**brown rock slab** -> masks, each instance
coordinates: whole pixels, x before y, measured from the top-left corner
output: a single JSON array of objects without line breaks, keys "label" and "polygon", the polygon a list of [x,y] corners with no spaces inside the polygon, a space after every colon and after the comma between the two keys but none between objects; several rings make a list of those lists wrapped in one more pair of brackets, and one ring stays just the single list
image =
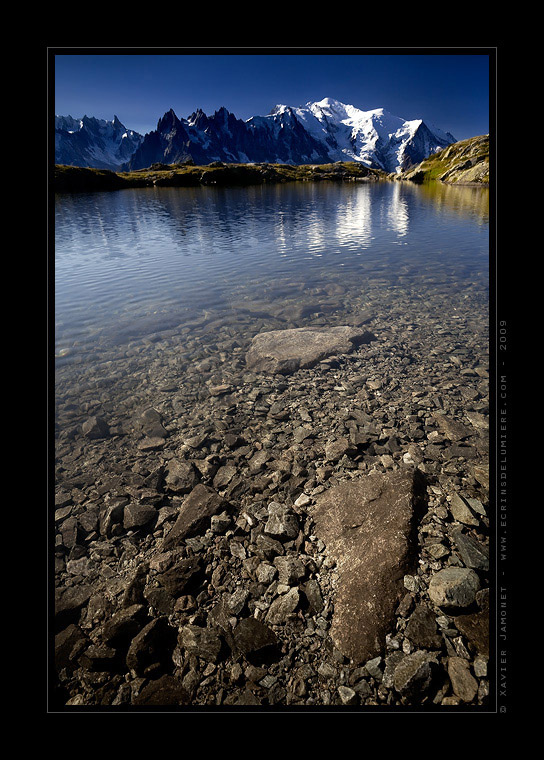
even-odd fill
[{"label": "brown rock slab", "polygon": [[470,666],[468,661],[460,657],[450,657],[448,661],[448,672],[454,693],[458,698],[464,702],[471,702],[476,696],[478,689],[478,683],[472,675],[470,671]]},{"label": "brown rock slab", "polygon": [[181,505],[178,517],[170,532],[164,537],[162,548],[166,550],[176,545],[181,540],[188,536],[196,533],[210,520],[211,516],[221,511],[225,506],[224,500],[218,495],[216,491],[202,484],[197,484]]},{"label": "brown rock slab", "polygon": [[351,352],[355,346],[377,339],[373,334],[360,328],[345,325],[325,328],[309,327],[270,331],[257,334],[253,339],[246,357],[246,365],[253,370],[278,374],[290,374],[302,368],[310,368],[323,359],[334,354],[346,354]]},{"label": "brown rock slab", "polygon": [[199,657],[208,662],[215,663],[219,657],[222,646],[221,640],[218,634],[214,630],[193,625],[187,625],[180,630],[178,640],[182,647],[190,653]]},{"label": "brown rock slab", "polygon": [[199,479],[198,474],[192,462],[184,460],[175,459],[170,461],[165,479],[165,484],[168,490],[182,494],[189,493],[197,484]]},{"label": "brown rock slab", "polygon": [[125,529],[130,530],[137,529],[149,524],[157,518],[158,512],[154,507],[148,505],[135,503],[128,505],[125,507],[123,515],[123,525]]},{"label": "brown rock slab", "polygon": [[164,616],[152,620],[140,630],[131,643],[126,656],[126,667],[139,675],[144,675],[145,669],[151,665],[169,666],[171,662],[171,655],[176,642],[176,631],[169,626],[168,619]]},{"label": "brown rock slab", "polygon": [[426,651],[419,650],[403,658],[395,668],[393,677],[394,687],[397,692],[407,695],[414,695],[418,693],[423,692],[429,687],[432,677],[431,660],[429,655]]},{"label": "brown rock slab", "polygon": [[159,678],[148,683],[134,700],[134,705],[185,705],[190,703],[190,696],[184,688],[179,680],[173,676],[169,675],[164,675]]},{"label": "brown rock slab", "polygon": [[442,642],[442,638],[437,632],[436,616],[431,609],[423,605],[419,605],[415,609],[408,621],[405,631],[405,635],[416,647],[420,647],[424,649],[440,649]]},{"label": "brown rock slab", "polygon": [[91,586],[85,585],[59,588],[55,592],[55,622],[60,629],[68,624],[76,621],[79,616],[81,610],[88,602],[93,590]]},{"label": "brown rock slab", "polygon": [[489,641],[490,637],[489,614],[487,609],[476,613],[464,615],[460,615],[454,618],[455,627],[463,634],[476,649],[478,653],[485,656],[489,656]]},{"label": "brown rock slab", "polygon": [[87,640],[86,634],[76,625],[70,624],[68,627],[55,636],[55,668],[59,671],[70,666],[75,667],[75,655],[80,654],[79,649],[84,646]]},{"label": "brown rock slab", "polygon": [[101,632],[101,636],[103,643],[114,648],[121,647],[127,644],[127,647],[144,625],[146,618],[146,611],[144,605],[140,604],[136,604],[129,607],[123,608],[114,614],[104,625]]},{"label": "brown rock slab", "polygon": [[95,671],[112,671],[118,669],[119,665],[119,656],[117,651],[113,648],[103,644],[91,644],[80,657],[79,664],[84,670]]},{"label": "brown rock slab", "polygon": [[149,408],[138,414],[134,420],[135,428],[143,431],[147,438],[164,438],[168,437],[168,432],[163,426],[161,414],[155,408]]},{"label": "brown rock slab", "polygon": [[334,612],[330,633],[336,648],[355,663],[365,662],[381,653],[397,607],[404,594],[403,577],[413,566],[413,534],[420,495],[421,475],[416,471],[369,475],[333,487],[318,496],[312,514],[316,526],[315,533],[325,542],[327,554],[336,562],[338,576]]},{"label": "brown rock slab", "polygon": [[451,500],[449,508],[455,520],[469,526],[479,526],[479,519],[474,514],[464,499],[457,494],[455,494]]},{"label": "brown rock slab", "polygon": [[294,587],[287,593],[278,597],[272,602],[265,618],[265,623],[276,625],[285,623],[298,606],[300,599],[300,593],[298,588]]},{"label": "brown rock slab", "polygon": [[188,591],[186,590],[199,579],[202,570],[200,560],[196,557],[188,557],[180,560],[163,572],[158,573],[154,578],[172,597],[177,598]]},{"label": "brown rock slab", "polygon": [[95,416],[91,416],[82,424],[82,431],[83,435],[90,439],[108,438],[110,434],[109,426],[103,418]]},{"label": "brown rock slab", "polygon": [[258,655],[276,647],[279,643],[275,633],[266,625],[253,617],[249,617],[241,620],[234,630],[232,636],[233,648],[236,654],[242,654],[249,659],[251,655]]},{"label": "brown rock slab", "polygon": [[453,418],[444,415],[436,414],[434,416],[440,430],[444,436],[452,441],[457,441],[462,440],[474,434],[474,431],[468,426]]}]

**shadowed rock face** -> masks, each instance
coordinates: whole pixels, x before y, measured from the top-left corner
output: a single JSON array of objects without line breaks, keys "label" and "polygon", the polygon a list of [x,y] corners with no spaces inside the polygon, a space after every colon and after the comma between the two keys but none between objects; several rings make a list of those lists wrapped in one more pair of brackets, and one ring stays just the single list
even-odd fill
[{"label": "shadowed rock face", "polygon": [[365,662],[381,653],[386,636],[394,619],[395,610],[404,592],[403,577],[412,567],[412,539],[418,511],[420,474],[395,472],[387,474],[368,475],[353,481],[340,484],[319,495],[311,513],[316,525],[316,534],[325,542],[328,554],[337,563],[338,579],[331,636],[337,649],[355,663]]},{"label": "shadowed rock face", "polygon": [[346,354],[351,352],[355,346],[375,340],[375,336],[369,332],[352,326],[335,326],[337,327],[318,328],[308,327],[271,331],[258,334],[254,337],[246,358],[246,366],[254,370],[280,374],[289,374],[301,368],[310,368],[323,359],[334,354]]}]

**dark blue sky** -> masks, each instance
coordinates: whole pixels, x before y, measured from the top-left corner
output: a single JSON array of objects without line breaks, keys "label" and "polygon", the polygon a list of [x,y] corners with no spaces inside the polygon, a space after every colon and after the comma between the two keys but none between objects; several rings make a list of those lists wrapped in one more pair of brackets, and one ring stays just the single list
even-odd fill
[{"label": "dark blue sky", "polygon": [[240,118],[266,114],[278,103],[296,106],[330,97],[366,110],[381,107],[405,119],[420,118],[451,133],[459,140],[489,132],[489,56],[485,54],[468,54],[461,51],[456,54],[344,54],[340,53],[304,54],[137,54],[55,54],[55,113],[80,117],[85,115],[111,119],[115,113],[126,127],[144,133],[155,129],[158,120],[170,107],[181,117],[186,117],[199,107],[209,114],[223,105]]}]

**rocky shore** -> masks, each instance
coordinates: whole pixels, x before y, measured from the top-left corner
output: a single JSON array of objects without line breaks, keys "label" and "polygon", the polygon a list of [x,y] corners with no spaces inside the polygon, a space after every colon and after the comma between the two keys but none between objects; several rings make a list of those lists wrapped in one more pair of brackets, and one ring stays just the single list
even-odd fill
[{"label": "rocky shore", "polygon": [[286,282],[283,299],[233,299],[229,313],[216,311],[113,347],[105,341],[92,355],[58,354],[56,376],[54,545],[54,709],[67,710],[86,705],[114,709],[357,709],[413,706],[426,710],[485,707],[489,696],[489,555],[487,297],[474,286],[457,293],[439,283],[421,300],[418,283],[403,288],[386,304],[379,279],[362,295],[337,281],[308,293]]},{"label": "rocky shore", "polygon": [[446,148],[433,154],[416,166],[390,177],[399,181],[410,181],[418,184],[431,181],[438,181],[446,184],[457,185],[488,186],[490,179],[489,152],[489,135],[482,135],[454,143]]}]

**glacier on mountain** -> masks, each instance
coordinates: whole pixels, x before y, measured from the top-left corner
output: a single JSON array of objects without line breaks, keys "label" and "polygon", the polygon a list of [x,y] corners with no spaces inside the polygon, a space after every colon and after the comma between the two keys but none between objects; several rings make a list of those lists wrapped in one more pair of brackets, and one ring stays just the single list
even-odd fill
[{"label": "glacier on mountain", "polygon": [[[317,139],[325,142],[329,147],[330,160],[359,161],[368,165],[389,172],[399,172],[414,163],[407,147],[419,139],[428,155],[439,150],[456,141],[452,135],[427,125],[421,120],[408,121],[393,115],[382,108],[365,111],[331,98],[326,98],[317,102],[309,102],[305,106],[293,109],[293,112],[309,133]],[[285,106],[276,106],[272,114],[281,113]]]}]

